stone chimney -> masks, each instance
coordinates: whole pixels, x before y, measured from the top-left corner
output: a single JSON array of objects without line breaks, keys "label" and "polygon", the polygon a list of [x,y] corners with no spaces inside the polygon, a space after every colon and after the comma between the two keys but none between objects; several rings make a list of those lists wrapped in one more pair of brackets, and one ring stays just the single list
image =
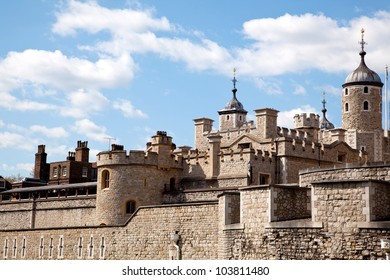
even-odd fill
[{"label": "stone chimney", "polygon": [[49,166],[47,163],[47,154],[45,151],[45,145],[40,145],[39,144],[37,153],[35,155],[34,175],[34,178],[42,180],[47,182],[49,178]]}]

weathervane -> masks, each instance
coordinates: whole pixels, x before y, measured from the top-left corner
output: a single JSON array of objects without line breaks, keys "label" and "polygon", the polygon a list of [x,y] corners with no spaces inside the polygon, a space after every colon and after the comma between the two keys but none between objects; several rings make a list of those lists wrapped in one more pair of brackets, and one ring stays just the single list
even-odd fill
[{"label": "weathervane", "polygon": [[364,52],[364,45],[367,44],[364,40],[364,35],[365,31],[363,27],[361,30],[361,41],[359,42],[360,46],[361,44],[362,52]]},{"label": "weathervane", "polygon": [[326,92],[324,90],[323,93],[323,102],[322,100],[323,105],[323,109],[325,109],[325,104],[327,103],[325,99]]},{"label": "weathervane", "polygon": [[238,80],[236,78],[236,68],[233,68],[233,76],[232,83],[233,81],[234,90],[236,87],[236,82],[238,82]]}]

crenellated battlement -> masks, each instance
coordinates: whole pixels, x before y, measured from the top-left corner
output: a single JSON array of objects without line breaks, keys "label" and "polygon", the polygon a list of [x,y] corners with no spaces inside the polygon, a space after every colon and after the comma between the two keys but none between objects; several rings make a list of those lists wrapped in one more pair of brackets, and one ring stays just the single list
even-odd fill
[{"label": "crenellated battlement", "polygon": [[[287,128],[283,127],[277,127],[277,133],[279,137],[291,138],[292,139],[304,141],[302,140],[308,140],[308,137],[309,139],[311,135],[308,132],[300,130]],[[312,141],[311,139],[310,141]]]},{"label": "crenellated battlement", "polygon": [[315,128],[319,129],[320,117],[319,115],[312,113],[309,114],[305,113],[300,113],[302,114],[297,114],[294,116],[294,120],[295,128]]},{"label": "crenellated battlement", "polygon": [[[157,152],[149,151],[146,152],[141,150],[128,150],[130,151],[122,150],[117,151],[108,151],[100,152],[97,156],[97,167],[109,165],[153,165],[158,166],[160,156]],[[177,154],[171,154],[170,159],[170,168],[182,168],[182,156]]]}]

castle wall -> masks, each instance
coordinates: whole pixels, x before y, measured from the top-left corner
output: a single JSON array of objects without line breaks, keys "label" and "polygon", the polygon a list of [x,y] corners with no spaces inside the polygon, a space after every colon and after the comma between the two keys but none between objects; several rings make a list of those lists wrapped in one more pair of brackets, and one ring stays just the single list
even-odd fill
[{"label": "castle wall", "polygon": [[34,203],[32,200],[12,201],[7,202],[3,201],[0,205],[0,229],[18,229],[41,228],[91,225],[95,225],[95,204],[96,200],[95,196],[90,196],[87,198],[77,198],[57,199],[53,198],[45,200],[36,200]]},{"label": "castle wall", "polygon": [[367,179],[374,180],[390,181],[390,172],[388,164],[382,164],[378,163],[377,165],[369,165],[363,166],[361,165],[347,164],[343,167],[335,168],[304,170],[300,172],[300,179],[299,186],[310,186],[312,182],[323,181],[340,181],[348,179],[349,180],[369,180]]},{"label": "castle wall", "polygon": [[270,221],[280,221],[294,219],[311,218],[311,194],[309,188],[298,188],[298,186],[274,186],[270,188]]},{"label": "castle wall", "polygon": [[217,205],[213,203],[202,204],[194,204],[147,207],[140,208],[134,215],[126,226],[120,227],[80,227],[52,228],[32,230],[0,230],[0,258],[5,259],[106,259],[169,259],[169,247],[171,243],[170,236],[176,230],[180,236],[179,243],[181,259],[217,259],[217,238],[218,234],[217,213]]}]

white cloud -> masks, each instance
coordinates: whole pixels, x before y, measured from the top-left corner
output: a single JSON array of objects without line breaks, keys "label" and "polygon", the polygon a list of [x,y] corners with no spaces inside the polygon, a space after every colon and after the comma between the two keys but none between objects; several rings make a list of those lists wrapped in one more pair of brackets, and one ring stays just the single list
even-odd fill
[{"label": "white cloud", "polygon": [[73,128],[74,132],[76,132],[81,135],[83,135],[89,139],[95,140],[99,142],[105,142],[106,138],[110,137],[106,132],[106,128],[104,127],[99,126],[92,121],[88,119],[82,119],[76,121],[74,126]]},{"label": "white cloud", "polygon": [[286,14],[277,18],[270,18],[256,19],[245,22],[243,26],[243,34],[249,39],[255,42],[248,48],[237,49],[237,64],[241,71],[248,75],[253,75],[261,72],[264,76],[277,75],[310,69],[317,69],[327,72],[348,72],[359,64],[360,59],[358,55],[359,49],[357,42],[360,37],[360,29],[365,26],[366,32],[366,40],[370,45],[366,47],[368,64],[374,69],[383,64],[383,53],[390,53],[390,31],[387,27],[390,23],[390,12],[379,12],[372,17],[362,17],[356,18],[342,25],[334,19],[321,14],[315,15],[311,14],[297,15]]},{"label": "white cloud", "polygon": [[282,127],[293,128],[294,128],[294,123],[293,118],[296,114],[305,113],[313,113],[318,114],[316,109],[309,105],[302,105],[301,107],[290,109],[292,110],[287,111],[283,111],[278,113],[278,126]]},{"label": "white cloud", "polygon": [[173,29],[167,18],[163,17],[159,19],[154,19],[151,10],[144,10],[144,11],[128,9],[110,9],[100,6],[95,2],[90,1],[83,3],[78,1],[70,0],[67,7],[64,11],[57,13],[57,22],[52,26],[52,31],[63,36],[68,35],[74,35],[77,30],[84,30],[90,33],[96,33],[105,30],[109,30],[113,33],[119,35],[128,32],[142,33],[150,30],[159,31],[168,31]]},{"label": "white cloud", "polygon": [[3,83],[3,87],[13,87],[10,89],[21,87],[26,83],[43,84],[59,89],[65,90],[69,90],[81,88],[87,85],[91,88],[112,87],[125,84],[132,78],[132,69],[134,64],[130,56],[126,55],[114,58],[101,58],[95,62],[75,57],[68,57],[58,50],[54,51],[36,50],[29,49],[22,52],[10,52],[5,59],[0,62],[0,73],[3,77],[1,78],[9,83]]},{"label": "white cloud", "polygon": [[295,85],[295,88],[293,94],[296,95],[304,95],[306,94],[306,90],[305,87],[304,87],[301,85]]},{"label": "white cloud", "polygon": [[281,80],[279,80],[275,78],[270,77],[266,77],[264,78],[255,78],[254,80],[256,84],[256,85],[263,93],[271,95],[278,95],[283,94],[283,91],[281,87]]},{"label": "white cloud", "polygon": [[19,149],[28,150],[33,150],[36,145],[34,140],[30,139],[24,135],[15,133],[7,132],[2,132],[4,133],[0,133],[0,137],[1,141],[0,142],[0,148],[18,147],[17,148]]},{"label": "white cloud", "polygon": [[31,132],[35,133],[39,133],[49,138],[64,138],[68,136],[69,135],[67,131],[64,128],[60,127],[49,128],[45,126],[37,125],[33,125],[29,128]]},{"label": "white cloud", "polygon": [[125,117],[134,118],[147,118],[147,115],[139,109],[136,109],[133,105],[130,100],[126,100],[123,99],[113,102],[113,108],[120,110]]},{"label": "white cloud", "polygon": [[98,112],[104,110],[109,103],[109,101],[103,94],[98,91],[94,90],[88,90],[81,89],[67,93],[66,99],[69,100],[65,104],[60,110],[61,115],[66,116],[70,116],[76,118],[83,118],[88,116],[89,114]]},{"label": "white cloud", "polygon": [[[104,31],[108,31],[112,36],[108,40],[99,42],[94,45],[81,46],[81,49],[102,52],[114,56],[118,56],[135,52],[144,53],[151,52],[176,61],[184,62],[190,69],[201,70],[213,69],[217,71],[221,71],[221,66],[232,60],[232,58],[228,50],[222,47],[215,42],[204,38],[197,43],[185,38],[179,38],[177,35],[170,39],[170,36],[175,35],[177,30],[165,17],[160,18],[156,18],[150,10],[114,9],[108,9],[93,2],[82,3],[74,1],[69,1],[68,6],[62,11],[57,14],[57,21],[53,26],[52,31],[61,35],[76,34],[77,31],[83,31],[93,34]],[[165,37],[156,35],[159,31],[164,31]],[[222,68],[231,69],[230,65]],[[181,31],[186,35],[186,31]]]},{"label": "white cloud", "polygon": [[0,92],[0,97],[1,101],[0,103],[0,107],[10,110],[27,111],[34,111],[53,110],[57,110],[57,106],[51,104],[39,102],[31,100],[23,99],[19,99],[7,92]]}]

